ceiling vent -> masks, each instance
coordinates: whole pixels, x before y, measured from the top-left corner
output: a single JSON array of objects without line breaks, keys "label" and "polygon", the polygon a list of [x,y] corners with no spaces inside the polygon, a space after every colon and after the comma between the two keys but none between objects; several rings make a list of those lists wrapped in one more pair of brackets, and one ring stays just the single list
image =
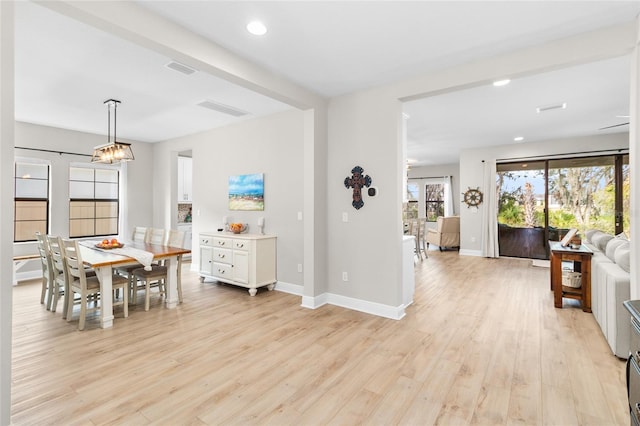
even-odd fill
[{"label": "ceiling vent", "polygon": [[536,110],[537,113],[547,112],[547,111],[559,109],[566,109],[567,107],[567,103],[565,102],[566,103],[561,103],[543,106],[537,107]]},{"label": "ceiling vent", "polygon": [[248,112],[226,105],[216,102],[210,100],[206,100],[196,104],[199,106],[236,117],[244,116],[249,114]]},{"label": "ceiling vent", "polygon": [[177,71],[186,75],[190,75],[196,72],[196,70],[188,66],[175,61],[171,61],[165,65],[166,67],[175,71]]}]

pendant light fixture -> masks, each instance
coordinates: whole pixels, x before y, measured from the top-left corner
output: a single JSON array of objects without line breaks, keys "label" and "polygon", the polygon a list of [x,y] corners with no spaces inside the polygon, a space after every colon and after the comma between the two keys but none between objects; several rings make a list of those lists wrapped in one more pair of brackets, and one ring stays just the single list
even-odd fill
[{"label": "pendant light fixture", "polygon": [[[110,99],[103,102],[108,106],[108,135],[107,144],[94,147],[94,150],[91,161],[93,163],[105,163],[109,164],[127,161],[134,160],[134,156],[131,148],[131,144],[123,142],[118,142],[116,136],[117,112],[117,107],[120,101],[114,99]],[[111,111],[112,107],[114,116],[113,125],[113,140],[111,140]]]}]

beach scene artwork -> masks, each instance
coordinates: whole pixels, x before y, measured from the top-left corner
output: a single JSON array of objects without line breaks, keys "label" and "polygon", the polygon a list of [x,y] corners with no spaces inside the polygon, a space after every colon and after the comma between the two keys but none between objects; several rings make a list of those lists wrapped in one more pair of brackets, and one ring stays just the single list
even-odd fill
[{"label": "beach scene artwork", "polygon": [[263,174],[251,174],[230,176],[228,182],[229,210],[260,211],[264,211],[264,179]]}]

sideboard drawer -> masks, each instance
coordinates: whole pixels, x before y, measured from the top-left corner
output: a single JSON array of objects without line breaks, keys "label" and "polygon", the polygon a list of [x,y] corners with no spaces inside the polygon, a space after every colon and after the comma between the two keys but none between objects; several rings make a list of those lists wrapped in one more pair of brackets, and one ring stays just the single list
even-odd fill
[{"label": "sideboard drawer", "polygon": [[212,246],[214,245],[214,241],[213,237],[207,236],[201,236],[200,239],[200,246]]},{"label": "sideboard drawer", "polygon": [[229,264],[232,262],[232,251],[233,250],[216,247],[213,250],[213,258],[214,262]]},{"label": "sideboard drawer", "polygon": [[216,247],[227,248],[231,249],[233,244],[232,245],[232,240],[226,238],[214,237],[213,240],[213,245]]},{"label": "sideboard drawer", "polygon": [[232,268],[230,264],[227,264],[215,262],[213,265],[213,275],[222,278],[232,279]]},{"label": "sideboard drawer", "polygon": [[238,239],[233,241],[233,248],[236,250],[248,250],[248,249],[250,246],[250,242],[246,240],[242,240]]}]

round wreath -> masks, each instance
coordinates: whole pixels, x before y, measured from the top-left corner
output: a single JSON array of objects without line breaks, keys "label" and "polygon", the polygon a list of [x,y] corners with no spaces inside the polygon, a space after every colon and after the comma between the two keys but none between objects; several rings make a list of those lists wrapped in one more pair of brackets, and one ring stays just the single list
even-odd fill
[{"label": "round wreath", "polygon": [[473,189],[469,187],[467,191],[463,193],[464,199],[463,197],[463,202],[469,207],[478,207],[482,203],[483,199],[483,195],[479,188]]}]

